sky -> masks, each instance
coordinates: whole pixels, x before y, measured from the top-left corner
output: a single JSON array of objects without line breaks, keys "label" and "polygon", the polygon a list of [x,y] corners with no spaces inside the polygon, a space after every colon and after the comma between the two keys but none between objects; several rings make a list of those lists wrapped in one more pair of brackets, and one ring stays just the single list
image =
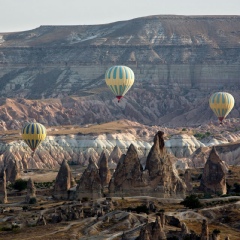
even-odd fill
[{"label": "sky", "polygon": [[240,0],[117,0],[35,0],[0,0],[0,32],[8,32],[21,31],[33,29],[43,25],[77,25],[100,24],[132,19],[134,18],[153,15],[164,15],[168,14],[181,15],[240,15]]}]

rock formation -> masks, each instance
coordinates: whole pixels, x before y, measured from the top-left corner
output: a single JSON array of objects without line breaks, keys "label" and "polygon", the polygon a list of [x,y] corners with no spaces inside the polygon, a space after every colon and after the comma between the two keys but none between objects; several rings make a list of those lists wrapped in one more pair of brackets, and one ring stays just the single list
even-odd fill
[{"label": "rock formation", "polygon": [[69,191],[71,187],[74,187],[70,184],[74,184],[72,177],[71,171],[67,161],[65,160],[63,160],[57,176],[56,179],[54,187],[53,196],[57,199],[68,199],[69,195]]},{"label": "rock formation", "polygon": [[[74,135],[62,135],[58,133],[55,136],[47,137],[35,153],[34,158],[30,158],[30,151],[22,141],[14,141],[10,143],[2,142],[0,144],[0,151],[3,153],[0,157],[0,170],[7,166],[14,158],[20,166],[20,170],[33,169],[54,169],[59,168],[63,159],[64,159],[71,163],[86,166],[88,165],[89,156],[94,156],[94,160],[98,160],[103,148],[107,155],[108,155],[117,144],[121,147],[121,151],[126,152],[127,146],[133,143],[137,150],[140,161],[145,168],[147,155],[152,147],[151,141],[159,127],[155,126],[147,126],[139,123],[126,120],[114,122],[124,127],[124,132],[107,134],[103,133],[99,137],[97,133],[84,135],[77,134],[77,129]],[[188,159],[184,158],[178,159],[175,165],[183,169],[195,167],[204,167],[210,152],[210,147],[204,147],[196,151],[191,157],[193,159]],[[216,149],[221,159],[222,159],[230,165],[240,165],[240,143],[232,143],[219,146],[216,146]],[[237,128],[240,123],[240,119],[232,119],[228,129],[225,124],[224,130],[226,130],[225,136],[220,135],[231,142],[240,140],[240,132],[233,133],[228,130]],[[180,143],[176,144],[177,139],[171,138],[164,143],[168,151],[172,146],[172,139],[175,145],[180,145]],[[165,128],[166,132],[169,136],[179,131],[175,129]],[[110,169],[115,169],[117,164],[110,159],[108,165]],[[15,139],[19,138],[18,134],[12,135],[13,134],[2,137]],[[199,131],[207,131],[210,126],[207,125],[207,129],[203,125]],[[188,143],[192,146],[193,142],[183,141],[184,149]],[[218,125],[213,131],[220,132],[221,130]],[[24,101],[17,111],[24,107],[25,101]],[[108,130],[108,124],[110,127],[112,123],[108,123],[104,125]],[[116,132],[120,131],[116,124]],[[220,140],[213,143],[216,144],[220,144]],[[182,151],[181,147],[179,146],[178,151]],[[53,127],[53,131],[58,130]],[[34,101],[32,105],[36,105]],[[101,128],[101,124],[97,127]],[[96,129],[94,125],[92,129]],[[20,104],[14,103],[18,106]],[[147,137],[143,134],[145,133]]]},{"label": "rock formation", "polygon": [[0,203],[7,203],[7,192],[6,185],[7,187],[6,180],[6,174],[5,170],[3,170],[0,177]]},{"label": "rock formation", "polygon": [[139,240],[163,240],[167,239],[167,238],[162,226],[164,226],[163,222],[161,222],[161,220],[157,215],[155,222],[148,223],[141,229],[140,233]]},{"label": "rock formation", "polygon": [[189,231],[185,223],[183,221],[181,224],[181,232],[183,237],[189,234]]},{"label": "rock formation", "polygon": [[211,235],[211,239],[209,240],[220,240],[220,231],[216,230],[213,230],[212,234]]},{"label": "rock formation", "polygon": [[159,131],[154,138],[154,144],[151,149],[148,155],[146,163],[146,168],[149,172],[150,179],[150,183],[151,187],[157,191],[167,194],[184,193],[186,189],[186,185],[182,182],[178,175],[178,173],[173,163],[173,157],[169,154],[164,146],[163,132]]},{"label": "rock formation", "polygon": [[[202,114],[208,105],[203,100],[209,92],[203,90],[208,89],[218,90],[220,78],[223,88],[239,88],[239,33],[238,28],[240,21],[239,16],[171,16],[153,16],[101,25],[77,26],[44,26],[24,32],[6,33],[1,33],[0,79],[3,84],[0,92],[2,97],[8,97],[35,99],[56,97],[62,100],[53,99],[46,108],[41,109],[37,103],[29,111],[27,118],[38,118],[49,125],[103,122],[118,118],[139,119],[141,122],[159,124],[201,124],[213,118],[213,114]],[[133,69],[136,74],[138,87],[132,89],[129,98],[135,99],[134,103],[129,102],[118,107],[115,101],[109,104],[106,90],[96,91],[107,66],[113,65],[115,62],[124,62]],[[16,112],[11,109],[2,108],[0,115],[6,126],[14,128],[18,124],[19,118],[14,118]],[[57,117],[49,113],[53,108],[48,106],[60,102],[66,108],[61,111],[59,107]],[[80,94],[78,99],[65,96]],[[163,85],[168,90],[163,92],[159,85]],[[41,65],[43,72],[36,68],[37,64]],[[196,101],[192,101],[192,95],[197,96]],[[21,121],[27,116],[21,113]],[[72,51],[63,51],[67,48],[75,49]],[[235,108],[237,117],[240,111]],[[47,79],[51,79],[51,82],[44,83]],[[141,84],[149,86],[144,89]],[[148,84],[149,78],[153,84]],[[85,95],[91,93],[91,98]],[[161,101],[161,106],[155,107]],[[182,111],[172,111],[177,108]]]},{"label": "rock formation", "polygon": [[36,198],[36,189],[33,181],[30,177],[27,183],[27,195],[25,200],[28,204],[31,198]]},{"label": "rock formation", "polygon": [[10,181],[12,183],[16,181],[16,180],[20,178],[20,169],[19,162],[16,160],[12,158],[11,158],[9,159],[8,160],[6,167],[5,165],[6,177],[7,181]]},{"label": "rock formation", "polygon": [[100,157],[98,165],[99,167],[99,174],[101,181],[101,183],[103,187],[108,185],[110,181],[111,177],[111,173],[108,167],[108,160],[104,151],[103,151]]},{"label": "rock formation", "polygon": [[91,159],[93,158],[89,158],[89,162],[88,166],[83,173],[80,179],[79,184],[77,187],[76,192],[76,198],[78,199],[82,199],[83,197],[94,198],[99,197],[101,196],[102,188],[101,179],[99,173],[99,169],[95,162]]},{"label": "rock formation", "polygon": [[109,161],[114,161],[112,162],[118,163],[119,160],[122,155],[122,152],[118,146],[116,145],[111,153],[109,157]]},{"label": "rock formation", "polygon": [[191,170],[190,169],[186,169],[184,176],[185,183],[187,188],[187,191],[190,192],[192,191],[193,187],[191,183],[192,181],[191,174]]},{"label": "rock formation", "polygon": [[152,237],[153,239],[157,239],[162,240],[167,239],[162,227],[163,224],[161,222],[159,217],[157,217],[152,229]]},{"label": "rock formation", "polygon": [[37,221],[36,225],[39,226],[43,226],[47,225],[47,222],[44,216],[42,215],[40,215]]},{"label": "rock formation", "polygon": [[131,144],[128,149],[127,153],[122,155],[121,159],[119,161],[116,169],[113,175],[109,185],[109,189],[110,193],[119,192],[128,192],[130,195],[130,192],[136,191],[144,187],[147,187],[148,183],[148,172],[144,173],[136,150],[133,144]]},{"label": "rock formation", "polygon": [[209,232],[207,220],[204,219],[202,225],[201,235],[200,236],[200,240],[209,240]]},{"label": "rock formation", "polygon": [[[104,133],[99,136],[97,132],[93,134],[81,135],[76,132],[72,135],[57,135],[46,138],[38,148],[34,155],[34,159],[30,156],[31,152],[22,141],[14,141],[10,143],[0,142],[0,152],[4,152],[0,157],[0,170],[8,165],[13,165],[12,161],[16,160],[21,170],[34,169],[53,169],[59,168],[63,160],[67,160],[69,163],[78,164],[82,166],[87,166],[90,155],[93,160],[98,160],[102,151],[104,150],[107,157],[117,143],[123,147],[123,151],[127,151],[125,149],[128,144],[133,143],[137,148],[139,156],[145,156],[151,148],[151,144],[148,140],[142,141],[140,139],[142,135],[138,134],[137,136],[132,133],[132,129],[135,129],[135,123],[139,129],[145,129],[146,132],[150,131],[151,135],[155,132],[154,128],[129,121],[122,120],[118,125],[123,126],[130,132],[125,132],[108,134]],[[117,164],[111,160],[108,164],[110,169],[116,169]],[[18,134],[14,135],[6,136],[7,138],[11,137],[12,139],[19,138]],[[107,124],[112,125],[108,123],[104,126],[108,128]],[[13,166],[9,166],[12,170]],[[53,126],[53,131],[56,130]],[[118,128],[117,124],[115,128]]]},{"label": "rock formation", "polygon": [[201,147],[197,149],[190,157],[192,161],[193,165],[193,167],[197,168],[201,168],[205,166],[207,159],[209,155],[210,151],[209,147]]},{"label": "rock formation", "polygon": [[160,211],[159,216],[161,228],[162,226],[163,230],[166,222],[164,211]]},{"label": "rock formation", "polygon": [[204,146],[204,144],[197,140],[194,136],[185,134],[178,134],[180,135],[175,135],[171,136],[169,140],[165,144],[168,149],[168,151],[178,158],[189,157],[199,148]]},{"label": "rock formation", "polygon": [[135,147],[131,144],[125,156],[124,153],[118,163],[117,167],[114,173],[109,185],[109,189],[110,193],[117,193],[140,194],[155,193],[159,195],[184,194],[186,189],[186,186],[179,177],[176,169],[174,165],[173,157],[169,154],[164,146],[163,132],[158,132],[155,136],[154,140],[154,144],[151,149],[146,162],[146,168],[144,172],[141,164]]},{"label": "rock formation", "polygon": [[150,236],[149,235],[148,230],[146,228],[142,228],[140,232],[140,236],[139,236],[138,240],[151,240]]},{"label": "rock formation", "polygon": [[226,194],[227,190],[226,185],[226,174],[224,170],[224,165],[222,161],[219,157],[216,151],[215,147],[213,147],[211,151],[207,161],[205,165],[202,177],[201,182],[200,188],[205,192],[209,193],[222,194]]},{"label": "rock formation", "polygon": [[121,237],[121,240],[128,240],[128,238],[125,232],[124,231]]}]

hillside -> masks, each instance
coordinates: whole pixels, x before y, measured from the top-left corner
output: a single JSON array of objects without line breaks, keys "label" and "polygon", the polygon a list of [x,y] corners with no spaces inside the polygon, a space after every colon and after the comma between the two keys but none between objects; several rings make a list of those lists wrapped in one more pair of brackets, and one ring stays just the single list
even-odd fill
[{"label": "hillside", "polygon": [[[4,113],[13,118],[20,115],[4,103],[6,98],[20,98],[15,100],[18,105],[25,101],[21,98],[30,99],[40,99],[59,98],[57,100],[31,102],[29,101],[24,107],[34,104],[41,105],[51,108],[55,115],[60,112],[64,112],[60,119],[46,120],[48,124],[74,124],[81,118],[80,124],[93,123],[125,118],[147,124],[168,124],[172,126],[181,126],[198,125],[213,119],[213,115],[209,109],[207,101],[211,93],[218,90],[230,91],[237,99],[238,95],[240,74],[240,16],[153,16],[101,25],[57,26],[43,26],[29,31],[12,33],[0,33],[0,80],[1,108],[5,110],[1,113],[2,124],[6,124]],[[112,94],[107,88],[104,81],[104,74],[107,68],[116,64],[124,64],[132,68],[136,77],[135,84],[120,105],[116,103]],[[40,115],[34,106],[23,112],[18,120],[22,121],[35,118]],[[238,103],[230,117],[239,117],[239,111]],[[68,111],[73,112],[77,109],[78,118],[69,115]]]}]

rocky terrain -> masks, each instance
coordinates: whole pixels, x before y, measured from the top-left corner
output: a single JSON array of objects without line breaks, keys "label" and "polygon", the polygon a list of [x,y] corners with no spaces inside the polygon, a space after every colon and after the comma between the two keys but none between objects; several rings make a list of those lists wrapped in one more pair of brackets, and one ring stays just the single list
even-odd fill
[{"label": "rocky terrain", "polygon": [[[0,177],[0,195],[2,203],[0,207],[0,236],[4,239],[36,239],[34,238],[75,240],[82,239],[124,239],[141,240],[190,239],[194,240],[205,239],[219,240],[220,236],[226,239],[238,240],[239,234],[239,166],[233,166],[226,169],[214,146],[204,167],[177,171],[175,167],[175,157],[167,151],[163,131],[159,131],[154,135],[153,144],[148,154],[145,168],[141,163],[136,149],[132,143],[127,150],[126,154],[122,154],[117,164],[115,171],[110,171],[108,164],[110,156],[115,157],[119,154],[120,149],[116,146],[108,157],[104,149],[96,163],[90,156],[87,168],[81,170],[69,165],[64,158],[54,181],[47,182],[44,173],[38,181],[34,175],[42,175],[36,171],[31,175],[35,180],[28,178],[26,190],[16,190],[16,185],[7,183],[7,177],[8,168],[4,168]],[[14,165],[11,177],[19,175],[19,166]],[[197,199],[192,202],[185,200],[193,197]],[[19,180],[14,183],[21,182],[25,180]],[[185,198],[186,194],[190,195]]]},{"label": "rocky terrain", "polygon": [[21,136],[18,131],[2,131],[0,146],[0,169],[6,168],[7,180],[14,179],[19,176],[19,171],[23,171],[29,169],[59,169],[63,159],[67,160],[70,165],[88,166],[90,156],[97,165],[100,156],[103,150],[108,158],[108,164],[111,169],[115,169],[122,154],[126,153],[129,146],[133,144],[136,149],[142,165],[145,167],[148,154],[153,144],[152,140],[156,132],[160,130],[165,132],[165,144],[167,151],[175,156],[176,160],[175,164],[177,168],[184,169],[195,167],[203,167],[207,160],[211,146],[216,146],[216,150],[227,168],[228,165],[240,165],[240,148],[238,143],[240,136],[238,119],[226,120],[225,126],[221,126],[213,124],[203,125],[197,128],[170,128],[155,126],[149,126],[126,120],[117,121],[103,124],[89,125],[82,127],[76,125],[47,128],[48,136],[35,153],[33,158],[29,148],[24,142],[20,140]]},{"label": "rocky terrain", "polygon": [[[4,239],[30,239],[43,238],[47,240],[54,239],[74,240],[83,239],[103,239],[124,240],[128,239],[135,240],[140,240],[189,239],[193,240],[206,239],[226,239],[238,240],[239,234],[239,196],[222,197],[204,198],[200,199],[201,206],[191,209],[184,207],[182,202],[182,198],[159,198],[147,196],[138,196],[126,197],[123,192],[121,197],[110,197],[91,199],[84,196],[85,191],[81,191],[79,186],[75,189],[79,194],[81,201],[77,199],[69,201],[65,199],[64,201],[50,198],[52,192],[68,192],[67,188],[57,190],[56,185],[69,183],[70,178],[70,170],[64,161],[59,172],[62,176],[62,181],[58,183],[57,176],[54,188],[43,188],[38,186],[36,191],[34,185],[28,181],[27,191],[18,192],[18,195],[12,190],[8,188],[9,200],[8,204],[2,204],[0,214],[0,237]],[[101,184],[99,176],[100,170],[94,162],[90,161],[89,166],[85,171],[80,180],[81,190],[88,189],[91,185],[86,185],[91,179],[95,184]],[[27,204],[24,198],[24,194],[33,196],[33,192],[38,203],[34,203]],[[171,172],[165,170],[165,178]],[[92,185],[94,191],[100,190],[94,188],[97,185]],[[129,161],[135,162],[134,158],[130,158]],[[196,192],[197,188],[195,185],[193,192]],[[215,161],[215,155],[210,160]],[[230,175],[225,174],[228,180]],[[175,187],[173,181],[171,187]],[[200,181],[195,179],[195,183]],[[132,175],[134,178],[139,176]],[[155,151],[155,156],[158,156]],[[159,182],[160,185],[164,184]]]},{"label": "rocky terrain", "polygon": [[[163,239],[220,240],[239,240],[239,214],[240,118],[239,91],[240,67],[240,16],[152,16],[102,25],[80,26],[43,26],[29,31],[14,33],[0,33],[0,229],[0,239],[71,239],[148,240]],[[104,83],[104,73],[111,65],[124,64],[132,68],[136,76],[135,84],[119,104]],[[208,106],[208,98],[214,91],[228,91],[235,97],[236,105],[221,127]],[[20,130],[26,122],[35,120],[47,126],[48,135],[34,155],[21,139]]]},{"label": "rocky terrain", "polygon": [[[19,239],[30,239],[43,238],[47,240],[54,239],[61,239],[65,240],[70,239],[87,239],[91,240],[96,239],[135,239],[144,240],[151,239],[154,234],[160,239],[166,239],[165,236],[170,238],[174,236],[180,238],[189,235],[191,240],[200,239],[201,236],[206,237],[201,239],[207,239],[215,233],[218,237],[212,239],[223,239],[238,240],[238,230],[232,226],[231,221],[223,225],[217,226],[218,220],[217,214],[223,213],[226,206],[226,211],[234,217],[237,217],[234,208],[239,208],[239,202],[227,205],[218,206],[216,211],[210,207],[203,208],[198,212],[195,210],[186,210],[179,205],[178,202],[166,203],[163,199],[147,198],[136,198],[132,199],[128,198],[122,200],[114,197],[111,201],[103,199],[89,203],[82,203],[70,202],[67,206],[60,202],[57,206],[56,203],[45,211],[41,217],[41,210],[31,208],[24,212],[18,207],[12,208],[18,216],[16,220],[15,226],[21,226],[13,233],[10,231],[1,232],[0,236],[7,240],[12,238]],[[158,212],[161,208],[166,211],[161,213],[162,219],[150,209],[149,214],[125,211],[122,209],[135,206],[147,205],[150,203],[156,206]],[[20,225],[22,213],[25,217],[24,226]],[[0,216],[7,216],[10,209],[6,209]],[[4,226],[10,229],[11,224],[5,222]],[[215,217],[211,219],[207,217],[207,210],[209,215],[214,215]],[[179,212],[176,207],[180,208],[183,212]],[[216,229],[221,231],[216,234]],[[43,206],[48,207],[47,202]],[[100,211],[101,207],[105,210]],[[62,218],[58,218],[61,214]],[[148,234],[149,238],[145,238]],[[109,206],[110,202],[111,208]]]},{"label": "rocky terrain", "polygon": [[[99,123],[119,119],[127,119],[151,125],[156,124],[171,126],[197,126],[215,118],[208,106],[208,99],[212,92],[220,90],[229,91],[236,98],[236,106],[228,117],[239,117],[239,98],[238,94],[240,73],[239,67],[240,45],[239,41],[240,33],[240,16],[152,16],[102,25],[80,26],[43,26],[29,31],[13,33],[0,33],[0,80],[1,84],[0,93],[2,97],[0,106],[1,126],[8,129],[13,129],[18,127],[28,120],[34,119],[49,126],[57,125]],[[132,68],[136,77],[135,84],[119,105],[107,88],[104,81],[104,74],[108,67],[117,64],[124,64]]]}]

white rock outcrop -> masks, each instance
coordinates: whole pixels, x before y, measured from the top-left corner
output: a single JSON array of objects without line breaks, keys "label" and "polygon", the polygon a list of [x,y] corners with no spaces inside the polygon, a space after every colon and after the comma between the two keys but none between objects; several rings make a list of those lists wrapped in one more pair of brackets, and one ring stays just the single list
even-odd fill
[{"label": "white rock outcrop", "polygon": [[165,145],[168,150],[178,158],[187,157],[188,157],[195,151],[200,147],[206,146],[204,144],[199,141],[193,136],[185,134],[180,134],[182,135],[175,135],[165,142]]}]

